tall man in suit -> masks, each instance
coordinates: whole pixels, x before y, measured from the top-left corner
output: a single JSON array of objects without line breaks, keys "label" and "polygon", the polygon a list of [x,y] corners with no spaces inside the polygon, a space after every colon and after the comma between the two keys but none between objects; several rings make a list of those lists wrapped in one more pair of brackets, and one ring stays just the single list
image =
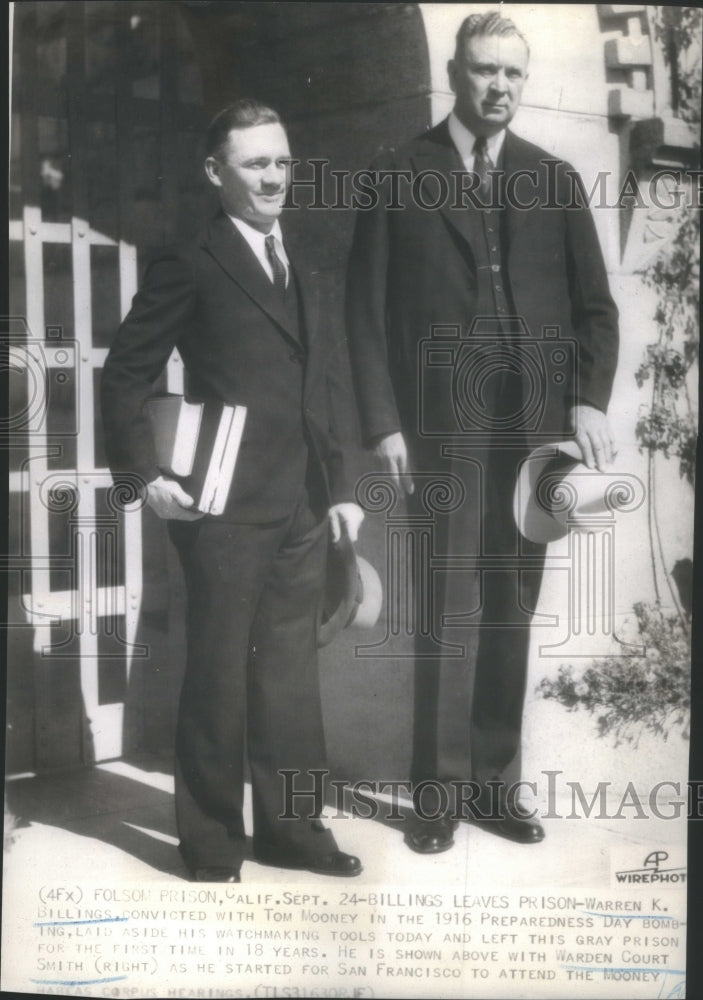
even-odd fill
[{"label": "tall man in suit", "polygon": [[[330,525],[335,541],[343,531],[355,539],[362,516],[345,481],[343,452],[333,433],[329,385],[331,344],[318,322],[314,292],[302,260],[288,255],[279,221],[288,184],[290,153],[286,132],[276,112],[248,98],[223,109],[209,126],[205,171],[220,195],[221,211],[192,245],[163,253],[150,267],[113,344],[103,372],[102,395],[109,463],[114,475],[127,471],[144,479],[147,503],[167,522],[183,566],[187,593],[187,663],[179,710],[176,749],[176,812],[182,857],[195,881],[238,881],[245,845],[243,802],[245,731],[252,782],[255,858],[265,863],[338,876],[355,876],[362,870],[358,859],[339,850],[332,835],[316,817],[321,803],[297,794],[298,819],[285,819],[281,769],[300,770],[301,791],[311,769],[326,767],[316,648],[316,634]],[[221,516],[200,516],[180,484],[158,469],[143,405],[175,346],[183,358],[190,397],[246,405],[247,417],[230,496]]]},{"label": "tall man in suit", "polygon": [[[409,515],[428,516],[418,496],[419,473],[433,473],[458,489],[461,500],[449,513],[435,512],[433,553],[445,558],[445,568],[423,581],[432,604],[431,628],[416,636],[415,697],[412,780],[438,786],[435,801],[416,802],[416,816],[404,838],[410,848],[421,853],[444,851],[453,844],[452,810],[515,842],[535,843],[544,837],[542,826],[507,793],[518,774],[531,616],[539,591],[545,549],[518,537],[511,506],[518,468],[534,445],[574,435],[589,466],[604,467],[612,458],[614,445],[606,416],[617,356],[617,318],[592,218],[586,206],[573,197],[567,165],[507,130],[519,104],[530,58],[527,42],[512,22],[495,13],[470,15],[461,25],[448,71],[456,101],[450,117],[402,148],[377,158],[377,203],[358,214],[348,273],[347,310],[349,344],[365,440],[384,466],[408,492]],[[469,786],[451,800],[459,781]]]}]

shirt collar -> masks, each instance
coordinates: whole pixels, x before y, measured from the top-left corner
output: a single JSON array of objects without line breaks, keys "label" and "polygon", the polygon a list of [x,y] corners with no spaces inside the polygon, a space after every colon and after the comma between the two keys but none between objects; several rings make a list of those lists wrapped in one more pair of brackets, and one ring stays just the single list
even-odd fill
[{"label": "shirt collar", "polygon": [[[474,148],[476,137],[458,118],[453,110],[449,115],[448,124],[450,136],[456,147],[462,160],[467,168],[472,170],[475,155]],[[493,164],[496,165],[505,139],[505,128],[486,140],[487,153]]]},{"label": "shirt collar", "polygon": [[269,234],[262,233],[240,218],[227,213],[229,217],[256,255],[260,258],[265,258],[265,241],[267,235],[274,235],[276,251],[280,258],[285,264],[289,263],[283,244],[283,238],[279,220],[276,219]]}]

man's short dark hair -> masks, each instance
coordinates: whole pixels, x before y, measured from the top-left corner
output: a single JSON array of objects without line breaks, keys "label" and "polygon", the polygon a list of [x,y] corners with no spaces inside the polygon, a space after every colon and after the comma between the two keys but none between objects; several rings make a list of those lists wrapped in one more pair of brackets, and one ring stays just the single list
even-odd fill
[{"label": "man's short dark hair", "polygon": [[463,51],[464,44],[471,38],[493,35],[518,37],[522,40],[526,47],[529,56],[529,45],[526,39],[516,26],[513,21],[508,18],[503,17],[498,13],[493,11],[469,15],[463,20],[456,35],[456,41],[455,58],[459,56]]},{"label": "man's short dark hair", "polygon": [[231,130],[236,129],[244,129],[266,124],[277,123],[282,124],[280,117],[276,111],[254,98],[241,98],[218,112],[212,120],[208,128],[206,136],[206,156],[217,156],[225,143]]}]

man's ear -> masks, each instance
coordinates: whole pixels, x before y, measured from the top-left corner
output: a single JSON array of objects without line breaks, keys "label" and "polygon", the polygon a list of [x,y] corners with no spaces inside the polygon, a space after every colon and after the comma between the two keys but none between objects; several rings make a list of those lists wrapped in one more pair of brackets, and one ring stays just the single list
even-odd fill
[{"label": "man's ear", "polygon": [[447,68],[447,72],[449,80],[450,87],[453,93],[456,93],[455,81],[456,69],[456,64],[453,58],[448,61]]},{"label": "man's ear", "polygon": [[208,156],[204,162],[204,168],[209,181],[214,185],[218,187],[222,187],[222,183],[219,174],[220,165],[216,158],[212,156]]}]

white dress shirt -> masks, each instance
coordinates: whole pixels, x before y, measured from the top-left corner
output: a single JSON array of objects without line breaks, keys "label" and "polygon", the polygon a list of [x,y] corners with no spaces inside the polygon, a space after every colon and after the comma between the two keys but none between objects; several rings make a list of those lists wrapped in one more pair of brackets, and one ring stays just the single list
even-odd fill
[{"label": "white dress shirt", "polygon": [[[449,116],[448,125],[450,136],[456,147],[467,171],[474,172],[474,145],[477,137],[462,123],[452,110]],[[505,129],[486,139],[487,153],[495,169],[505,137]]]},{"label": "white dress shirt", "polygon": [[267,235],[273,235],[276,253],[285,269],[286,275],[286,287],[288,287],[290,275],[290,265],[282,241],[282,232],[277,218],[269,234],[265,234],[256,229],[238,217],[229,215],[229,217],[247,242],[273,285],[274,279],[273,272],[266,253],[265,242]]}]

